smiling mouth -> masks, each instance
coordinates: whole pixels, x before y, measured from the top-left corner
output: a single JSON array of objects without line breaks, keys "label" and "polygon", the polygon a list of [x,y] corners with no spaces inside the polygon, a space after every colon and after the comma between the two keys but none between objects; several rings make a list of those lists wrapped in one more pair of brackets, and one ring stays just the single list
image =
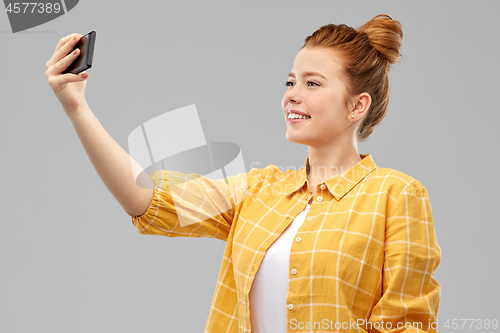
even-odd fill
[{"label": "smiling mouth", "polygon": [[294,113],[289,113],[287,118],[288,120],[301,119],[308,119],[312,118],[310,116],[306,116]]},{"label": "smiling mouth", "polygon": [[286,119],[286,122],[289,124],[297,123],[302,122],[306,122],[311,119],[310,117],[308,118],[293,118],[289,119],[291,118]]}]

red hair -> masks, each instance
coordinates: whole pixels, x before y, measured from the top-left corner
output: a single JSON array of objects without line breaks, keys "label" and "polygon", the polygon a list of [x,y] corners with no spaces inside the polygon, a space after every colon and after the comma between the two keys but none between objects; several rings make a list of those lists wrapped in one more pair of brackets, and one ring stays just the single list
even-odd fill
[{"label": "red hair", "polygon": [[337,25],[329,24],[321,27],[310,36],[305,38],[305,42],[301,49],[305,47],[321,47],[332,50],[341,57],[337,59],[342,64],[344,81],[348,92],[351,96],[366,92],[371,96],[371,104],[357,132],[356,137],[358,141],[365,141],[372,133],[375,126],[382,122],[387,112],[390,94],[389,72],[393,63],[399,62],[403,33],[401,23],[382,13],[357,29],[355,29],[344,24]]}]

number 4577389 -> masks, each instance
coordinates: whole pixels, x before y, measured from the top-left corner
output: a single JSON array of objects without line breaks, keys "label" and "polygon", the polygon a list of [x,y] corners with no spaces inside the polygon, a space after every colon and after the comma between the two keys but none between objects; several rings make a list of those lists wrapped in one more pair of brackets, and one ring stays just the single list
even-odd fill
[{"label": "number 4577389", "polygon": [[[61,9],[61,5],[58,3],[51,4],[53,3],[9,3],[5,10],[10,14],[13,13],[17,14],[20,13],[24,14],[27,12],[33,14],[36,8],[36,13],[41,13],[39,14],[48,13],[46,14],[55,13],[59,13]],[[31,6],[31,12],[29,7]]]},{"label": "number 4577389", "polygon": [[487,319],[447,319],[444,325],[445,328],[450,329],[474,329],[472,328],[479,329],[498,329],[499,325],[498,319],[491,319],[493,320]]}]

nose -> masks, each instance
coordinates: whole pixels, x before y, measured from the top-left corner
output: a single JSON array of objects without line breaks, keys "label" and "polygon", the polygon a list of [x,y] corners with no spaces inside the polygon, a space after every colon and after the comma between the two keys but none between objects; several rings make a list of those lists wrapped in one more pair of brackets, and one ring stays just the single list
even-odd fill
[{"label": "nose", "polygon": [[293,87],[288,89],[285,93],[283,97],[283,106],[286,107],[289,103],[294,104],[300,104],[302,100],[301,93],[300,95],[300,91],[297,87]]}]

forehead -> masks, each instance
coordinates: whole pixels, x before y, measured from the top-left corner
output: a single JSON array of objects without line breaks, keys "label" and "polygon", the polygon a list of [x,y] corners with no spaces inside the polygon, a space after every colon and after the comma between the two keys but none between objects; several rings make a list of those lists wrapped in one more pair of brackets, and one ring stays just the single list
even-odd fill
[{"label": "forehead", "polygon": [[315,47],[313,48],[309,47],[305,47],[298,52],[293,65],[292,72],[296,75],[301,76],[301,73],[308,72],[317,72],[327,77],[327,79],[336,77],[340,75],[342,71],[342,67],[339,55],[334,51],[330,49]]}]

